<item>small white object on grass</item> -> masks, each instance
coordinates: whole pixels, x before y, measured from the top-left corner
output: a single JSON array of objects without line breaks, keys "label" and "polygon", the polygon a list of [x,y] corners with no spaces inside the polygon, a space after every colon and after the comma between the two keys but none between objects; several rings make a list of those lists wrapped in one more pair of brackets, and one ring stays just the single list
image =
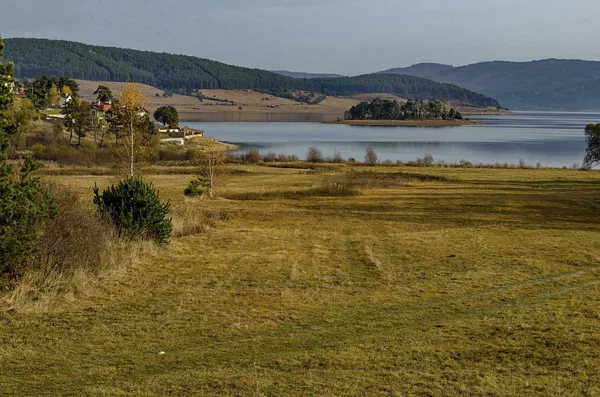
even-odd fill
[{"label": "small white object on grass", "polygon": [[166,352],[162,351],[157,354],[161,355],[164,355],[165,353]]}]

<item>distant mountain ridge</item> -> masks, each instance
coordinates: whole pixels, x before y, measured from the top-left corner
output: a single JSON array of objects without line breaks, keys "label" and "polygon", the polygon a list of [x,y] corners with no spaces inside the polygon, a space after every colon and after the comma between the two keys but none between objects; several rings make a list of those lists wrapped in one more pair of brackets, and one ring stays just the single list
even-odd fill
[{"label": "distant mountain ridge", "polygon": [[272,70],[272,72],[285,76],[298,79],[304,79],[327,78],[334,78],[347,77],[342,75],[336,74],[324,74],[314,73],[296,72],[284,70]]},{"label": "distant mountain ridge", "polygon": [[367,75],[352,77],[322,78],[293,78],[264,70],[239,67],[197,57],[111,47],[96,46],[61,40],[11,38],[5,40],[5,60],[15,62],[15,76],[21,78],[35,78],[42,75],[59,76],[96,81],[113,81],[117,82],[134,81],[169,90],[183,89],[189,91],[205,89],[249,89],[284,96],[291,90],[309,91],[331,95],[349,95],[361,93],[393,93],[409,99],[440,99],[446,101],[456,100],[476,107],[501,106],[495,99],[451,84],[443,84],[420,77],[394,74],[388,75]]},{"label": "distant mountain ridge", "polygon": [[379,73],[384,74],[397,74],[417,76],[444,83],[451,83],[495,98],[510,109],[535,110],[600,110],[600,62],[594,61],[555,59],[547,59],[538,61],[522,62],[492,61],[457,67],[439,64],[418,64],[405,68],[394,68]]}]

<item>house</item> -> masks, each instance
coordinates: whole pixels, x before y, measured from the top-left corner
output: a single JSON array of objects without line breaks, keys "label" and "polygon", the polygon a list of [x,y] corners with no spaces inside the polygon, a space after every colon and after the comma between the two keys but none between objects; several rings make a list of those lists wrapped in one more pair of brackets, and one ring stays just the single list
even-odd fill
[{"label": "house", "polygon": [[72,95],[63,93],[60,97],[59,105],[61,108],[65,106],[66,104],[71,102],[73,99]]},{"label": "house", "polygon": [[112,109],[112,104],[108,103],[104,103],[99,101],[95,101],[90,105],[90,109],[92,117],[92,121],[93,125],[98,125],[101,121],[106,121],[106,113]]},{"label": "house", "polygon": [[4,87],[7,87],[9,92],[10,93],[14,93],[15,91],[16,86],[11,76],[8,76],[0,75],[0,83],[1,85],[1,81],[4,80]]},{"label": "house", "polygon": [[144,108],[140,108],[138,112],[138,116],[143,117],[149,116],[150,114],[148,110]]},{"label": "house", "polygon": [[165,138],[161,139],[161,142],[173,142],[179,145],[183,145],[186,139],[187,140],[199,138],[204,138],[204,131],[188,128],[190,127],[185,127],[181,128],[166,128],[158,129],[159,133],[168,134],[170,138]]}]

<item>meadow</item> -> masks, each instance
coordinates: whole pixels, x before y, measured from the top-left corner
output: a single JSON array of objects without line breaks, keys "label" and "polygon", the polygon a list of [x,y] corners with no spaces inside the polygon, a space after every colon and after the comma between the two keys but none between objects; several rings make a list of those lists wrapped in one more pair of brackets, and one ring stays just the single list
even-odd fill
[{"label": "meadow", "polygon": [[[134,266],[108,274],[83,293],[50,297],[42,293],[31,301],[6,305],[0,312],[0,395],[164,396],[168,395],[281,396],[525,396],[529,395],[600,396],[600,176],[599,172],[560,169],[466,168],[328,165],[283,167],[239,164],[227,166],[230,172],[220,178],[215,199],[186,199],[182,193],[194,169],[155,167],[148,177],[175,208],[190,208],[219,216],[210,226],[186,236],[174,237],[168,247],[147,249]],[[108,175],[92,175],[84,169],[47,170],[44,177],[75,189],[91,206],[92,186],[107,186],[114,178]]]}]

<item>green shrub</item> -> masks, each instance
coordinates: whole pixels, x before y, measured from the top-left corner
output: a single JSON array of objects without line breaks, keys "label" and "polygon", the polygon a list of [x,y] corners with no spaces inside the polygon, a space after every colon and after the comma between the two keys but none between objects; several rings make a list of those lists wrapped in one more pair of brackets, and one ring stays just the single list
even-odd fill
[{"label": "green shrub", "polygon": [[159,244],[167,244],[172,232],[172,221],[167,216],[170,209],[170,202],[162,203],[156,190],[151,183],[148,183],[139,177],[130,177],[100,194],[98,187],[94,188],[94,201],[100,213],[112,220],[118,231],[120,236],[133,239],[138,238],[152,240]]},{"label": "green shrub", "polygon": [[29,265],[35,265],[27,261],[37,251],[41,227],[44,221],[56,215],[56,209],[53,197],[38,178],[31,177],[30,173],[40,167],[33,159],[27,158],[19,176],[6,179],[0,183],[0,286],[7,286],[13,283],[23,275]]},{"label": "green shrub", "polygon": [[189,182],[188,186],[184,190],[184,196],[197,197],[203,195],[207,189],[209,183],[206,179],[201,177],[197,177]]}]

